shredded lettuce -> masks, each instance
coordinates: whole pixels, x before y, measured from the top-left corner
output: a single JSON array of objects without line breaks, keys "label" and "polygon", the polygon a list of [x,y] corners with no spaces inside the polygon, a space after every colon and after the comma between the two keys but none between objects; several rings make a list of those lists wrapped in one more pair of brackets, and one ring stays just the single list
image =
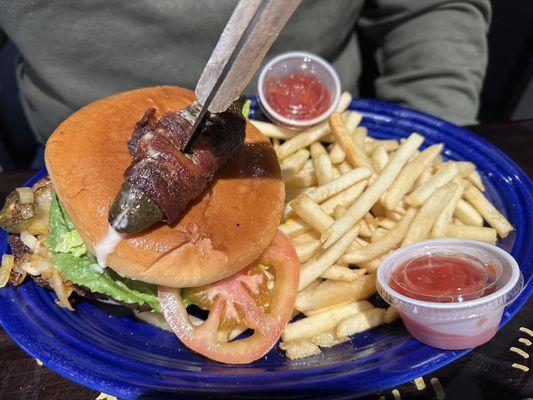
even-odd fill
[{"label": "shredded lettuce", "polygon": [[160,311],[156,285],[149,284],[122,277],[115,272],[109,269],[102,270],[98,265],[96,259],[88,252],[79,233],[70,219],[61,206],[55,194],[51,203],[49,214],[49,222],[50,234],[48,238],[51,253],[53,254],[52,263],[62,274],[65,278],[78,285],[85,287],[93,292],[101,293],[109,296],[118,301],[129,304],[149,305],[154,311]]}]

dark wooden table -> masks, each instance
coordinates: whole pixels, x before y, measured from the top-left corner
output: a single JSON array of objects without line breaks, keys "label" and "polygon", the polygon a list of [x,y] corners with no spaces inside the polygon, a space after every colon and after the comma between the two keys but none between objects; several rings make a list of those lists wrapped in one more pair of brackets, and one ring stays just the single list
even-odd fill
[{"label": "dark wooden table", "polygon": [[[404,400],[419,399],[441,399],[432,385],[437,379],[443,387],[446,399],[456,400],[517,399],[533,398],[533,378],[531,372],[527,373],[511,367],[512,363],[520,363],[532,369],[531,358],[525,359],[508,349],[513,346],[520,348],[533,355],[533,346],[529,347],[518,341],[519,337],[533,341],[533,337],[518,329],[524,326],[533,329],[533,299],[530,299],[522,309],[497,335],[492,341],[478,348],[459,360],[423,378],[426,386],[425,390],[418,390],[416,385],[412,382],[366,397],[366,399],[396,399],[399,394]],[[63,400],[94,400],[99,393],[76,384],[39,365],[15,345],[4,332],[0,330],[0,400],[16,399]],[[520,165],[529,176],[533,176],[533,120],[513,123],[480,125],[469,128],[499,147]],[[28,170],[0,173],[0,200],[15,187],[23,182],[34,173]]]}]

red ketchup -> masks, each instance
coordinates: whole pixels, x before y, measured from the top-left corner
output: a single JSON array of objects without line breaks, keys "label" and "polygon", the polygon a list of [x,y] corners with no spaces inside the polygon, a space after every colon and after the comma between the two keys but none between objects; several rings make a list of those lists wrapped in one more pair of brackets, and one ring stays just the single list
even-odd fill
[{"label": "red ketchup", "polygon": [[324,113],[329,107],[331,103],[330,94],[326,88],[315,76],[297,73],[293,73],[282,77],[278,80],[268,83],[266,89],[266,98],[269,104],[276,112],[285,117],[295,120],[309,120],[317,117]]},{"label": "red ketchup", "polygon": [[474,257],[465,254],[457,255],[424,255],[407,261],[394,270],[389,285],[397,292],[413,299],[443,303],[468,301],[476,299],[487,295],[493,291],[493,284],[496,279],[494,268],[486,265]]}]

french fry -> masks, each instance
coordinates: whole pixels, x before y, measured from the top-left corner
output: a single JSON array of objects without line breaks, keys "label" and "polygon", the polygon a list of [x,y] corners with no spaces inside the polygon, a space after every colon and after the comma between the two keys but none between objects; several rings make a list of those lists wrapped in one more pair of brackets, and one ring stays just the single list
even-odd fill
[{"label": "french fry", "polygon": [[341,237],[366,214],[391,185],[400,172],[412,153],[420,146],[424,139],[420,135],[413,133],[399,148],[393,155],[385,168],[375,181],[366,190],[352,205],[344,215],[339,219],[322,234],[321,238],[324,248],[328,248]]},{"label": "french fry", "polygon": [[343,92],[340,97],[335,111],[341,113],[346,110],[349,106],[352,100],[352,95],[348,92]]},{"label": "french fry", "polygon": [[280,139],[274,138],[271,139],[272,143],[272,144],[274,151],[278,151],[277,150],[281,144]]},{"label": "french fry", "polygon": [[483,218],[479,212],[468,202],[462,199],[457,202],[453,215],[463,223],[463,224],[473,226],[479,226],[479,227],[483,226]]},{"label": "french fry", "polygon": [[481,191],[485,191],[485,187],[481,178],[478,172],[476,170],[470,174],[466,177],[469,182],[470,182],[477,188]]},{"label": "french fry", "polygon": [[[312,292],[315,289],[321,285],[325,281],[320,278],[318,278],[311,282],[304,290],[300,291],[298,295],[306,296],[310,295],[306,293],[308,293]],[[295,310],[301,311],[299,310],[295,308]]]},{"label": "french fry", "polygon": [[316,232],[311,230],[308,231],[303,233],[296,236],[291,237],[291,241],[296,247],[296,245],[310,242],[310,241],[319,240],[320,236],[321,235]]},{"label": "french fry", "polygon": [[302,293],[298,294],[295,307],[299,310],[303,312],[307,310],[321,308],[347,301],[356,301],[366,299],[375,293],[375,274],[365,275],[356,280],[351,282],[339,281],[326,281],[310,292]]},{"label": "french fry", "polygon": [[401,219],[403,214],[386,209],[385,210],[385,216],[386,218],[391,220],[397,222]]},{"label": "french fry", "polygon": [[333,176],[333,180],[337,179],[342,176],[342,175],[338,168],[334,165],[332,166]]},{"label": "french fry", "polygon": [[302,194],[290,203],[293,210],[299,217],[316,231],[321,233],[331,225],[335,220],[327,214],[321,207],[308,197],[308,195]]},{"label": "french fry", "polygon": [[326,155],[328,154],[326,150],[323,145],[319,142],[315,142],[309,147],[312,160],[317,158],[321,155]]},{"label": "french fry", "polygon": [[281,167],[284,178],[301,171],[305,163],[309,158],[310,152],[306,149],[301,149],[296,152],[292,154],[285,159],[281,163]]},{"label": "french fry", "polygon": [[342,117],[339,113],[333,113],[328,120],[332,132],[336,141],[341,147],[346,155],[346,159],[353,168],[366,166],[364,167],[373,168],[370,161],[364,150],[364,146],[359,146],[354,137],[350,135],[349,129],[346,126]]},{"label": "french fry", "polygon": [[337,165],[339,170],[342,174],[346,174],[350,172],[352,169],[351,165],[346,161],[344,161]]},{"label": "french fry", "polygon": [[428,199],[435,190],[443,186],[452,180],[458,173],[458,169],[456,164],[448,163],[431,178],[408,195],[405,198],[406,203],[414,207],[419,207]]},{"label": "french fry", "polygon": [[299,289],[300,291],[321,275],[339,259],[345,252],[348,247],[358,235],[359,231],[359,226],[354,226],[340,239],[332,246],[322,252],[301,266]]},{"label": "french fry", "polygon": [[374,308],[374,309],[350,316],[339,323],[336,329],[336,333],[339,338],[345,337],[362,332],[380,325],[384,322],[385,310],[380,308]]},{"label": "french fry", "polygon": [[298,218],[289,218],[284,223],[279,226],[279,229],[288,236],[291,237],[299,235],[312,229],[310,225]]},{"label": "french fry", "polygon": [[485,242],[491,244],[496,244],[497,238],[497,232],[494,228],[462,225],[448,224],[447,228],[446,237],[465,239],[475,240]]},{"label": "french fry", "polygon": [[400,201],[411,189],[423,171],[427,169],[429,165],[442,150],[443,146],[442,144],[437,144],[428,147],[417,156],[415,160],[406,165],[398,175],[397,179],[392,183],[384,199],[384,206],[390,210],[394,209]]},{"label": "french fry", "polygon": [[363,165],[373,169],[373,164],[370,158],[367,154],[365,150],[365,143],[367,136],[367,127],[358,126],[355,130],[353,135],[352,140],[356,149],[359,154],[360,162]]},{"label": "french fry", "polygon": [[464,192],[464,196],[484,218],[490,226],[494,228],[502,238],[506,237],[514,228],[506,218],[488,201],[480,190],[473,186],[468,186]]},{"label": "french fry", "polygon": [[475,166],[476,165],[470,162],[460,161],[447,161],[449,162],[439,163],[435,163],[434,166],[437,171],[440,170],[446,166],[446,165],[453,164],[457,166],[459,176],[464,177],[466,177],[476,170]]},{"label": "french fry", "polygon": [[384,254],[390,250],[395,249],[400,244],[407,232],[416,214],[416,210],[411,207],[393,229],[376,241],[366,246],[357,248],[356,250],[346,254],[341,257],[340,261],[344,263],[357,264],[368,262]]},{"label": "french fry", "polygon": [[388,324],[393,322],[399,318],[400,315],[396,307],[391,306],[387,308],[384,315],[384,322]]},{"label": "french fry", "polygon": [[382,227],[388,230],[390,230],[394,229],[396,225],[396,221],[394,221],[385,217],[378,217],[377,216],[376,221],[378,227]]},{"label": "french fry", "polygon": [[391,139],[387,139],[383,140],[377,140],[378,143],[385,147],[385,148],[387,152],[391,152],[395,151],[399,148],[399,144],[398,141]]},{"label": "french fry", "polygon": [[[349,111],[342,113],[342,115],[345,125],[345,127],[349,134],[352,134],[359,125],[362,120],[362,114],[359,113],[355,111]],[[332,131],[332,135],[333,137],[333,133]]]},{"label": "french fry", "polygon": [[423,170],[419,177],[418,178],[415,183],[414,188],[415,189],[419,187],[429,180],[432,176],[432,173],[430,169],[429,168],[424,170]]},{"label": "french fry", "polygon": [[431,234],[431,238],[439,238],[446,237],[449,223],[452,221],[453,214],[458,202],[461,198],[464,190],[464,185],[461,179],[453,179],[459,185],[455,191],[453,196],[442,212],[438,217],[432,229]]},{"label": "french fry", "polygon": [[329,152],[329,156],[332,163],[334,164],[338,164],[342,163],[345,159],[346,155],[342,149],[342,147],[337,143],[333,143],[331,148]]},{"label": "french fry", "polygon": [[370,237],[370,241],[371,243],[376,241],[380,238],[385,235],[390,231],[386,229],[381,227],[376,227],[378,228],[373,228]]},{"label": "french fry", "polygon": [[368,213],[363,216],[363,220],[372,228],[376,228],[377,227],[377,223],[371,213]]},{"label": "french fry", "polygon": [[360,227],[359,237],[360,236],[365,238],[369,238],[372,236],[373,230],[366,221],[362,220],[358,223]]},{"label": "french fry", "polygon": [[266,122],[255,120],[248,120],[253,125],[264,135],[271,138],[286,140],[290,139],[296,136],[298,133],[295,132],[288,129],[282,128],[274,124]]},{"label": "french fry", "polygon": [[364,269],[351,269],[348,267],[334,264],[334,265],[327,269],[321,276],[321,278],[326,279],[336,280],[350,282],[356,281],[358,279],[362,276],[366,274],[367,271]]},{"label": "french fry", "polygon": [[308,339],[326,331],[333,329],[339,322],[352,315],[366,311],[372,308],[371,304],[365,301],[361,302],[352,302],[348,304],[332,308],[330,310],[304,318],[288,324],[285,328],[282,337],[282,341],[290,341],[298,339]]},{"label": "french fry", "polygon": [[380,144],[378,144],[372,154],[371,159],[372,164],[374,169],[377,173],[380,173],[384,168],[388,162],[389,161],[389,157],[387,152],[385,149],[385,147]]},{"label": "french fry", "polygon": [[332,214],[334,219],[337,219],[341,217],[347,210],[344,206],[340,205],[337,205],[334,209]]},{"label": "french fry", "polygon": [[[328,155],[327,154],[320,154],[313,158],[313,162],[315,171],[317,177],[318,185],[321,186],[333,181],[333,167]],[[314,143],[313,146],[317,144],[319,143]]]},{"label": "french fry", "polygon": [[321,204],[321,208],[328,214],[332,214],[336,206],[349,207],[353,204],[358,197],[362,194],[367,184],[365,180],[354,185],[339,193],[327,200]]},{"label": "french fry", "polygon": [[284,179],[285,186],[289,189],[299,188],[303,188],[317,185],[317,181],[316,174],[314,169],[303,169],[297,173],[291,174]]},{"label": "french fry", "polygon": [[302,168],[302,170],[313,170],[314,172],[314,167],[313,163],[311,159],[308,159],[304,164]]},{"label": "french fry", "polygon": [[315,240],[313,241],[309,241],[304,243],[296,244],[294,245],[298,259],[300,263],[304,263],[319,252],[321,248],[321,244],[319,240]]},{"label": "french fry", "polygon": [[402,242],[402,246],[404,246],[424,240],[428,237],[431,230],[436,220],[450,201],[458,186],[455,182],[450,182],[445,185],[437,189],[433,193],[419,210],[409,228]]},{"label": "french fry", "polygon": [[339,338],[337,336],[334,329],[331,329],[316,336],[310,339],[313,343],[321,347],[329,348],[345,342],[349,340],[349,337]]},{"label": "french fry", "polygon": [[309,198],[318,204],[320,204],[329,198],[330,198],[371,176],[372,171],[367,168],[360,168],[352,170],[348,173],[328,183],[318,187],[314,190],[308,193]]},{"label": "french fry", "polygon": [[362,263],[358,263],[360,268],[366,269],[369,274],[375,274],[381,262],[382,258],[381,256],[370,261]]},{"label": "french fry", "polygon": [[288,342],[280,342],[280,348],[285,351],[288,358],[292,360],[311,356],[321,354],[320,348],[315,344],[308,340],[304,339]]},{"label": "french fry", "polygon": [[308,130],[303,132],[298,133],[297,135],[285,141],[277,150],[277,154],[279,159],[281,160],[301,149],[303,149],[327,136],[330,132],[330,128],[327,122],[323,122]]},{"label": "french fry", "polygon": [[392,152],[397,150],[399,146],[399,145],[398,141],[392,139],[380,140],[367,137],[367,141],[365,143],[365,150],[367,154],[372,154],[375,150],[376,146],[380,145],[384,147],[387,152]]},{"label": "french fry", "polygon": [[298,188],[287,189],[285,192],[285,201],[288,203],[293,200],[301,194],[306,194],[316,189],[318,187],[311,186],[310,187]]},{"label": "french fry", "polygon": [[[322,313],[338,307],[353,303],[352,301],[347,301],[342,303],[334,304],[334,305],[318,309],[314,309],[306,310],[303,314],[307,316],[310,316]],[[303,293],[308,290],[306,287],[306,290],[301,292],[302,293]],[[359,302],[364,302],[364,300],[363,300]]]}]

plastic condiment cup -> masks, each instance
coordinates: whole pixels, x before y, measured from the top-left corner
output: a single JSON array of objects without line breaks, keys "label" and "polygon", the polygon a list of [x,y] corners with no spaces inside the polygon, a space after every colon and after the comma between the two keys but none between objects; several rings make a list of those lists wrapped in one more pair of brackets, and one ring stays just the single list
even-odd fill
[{"label": "plastic condiment cup", "polygon": [[[338,75],[332,66],[322,58],[314,54],[307,52],[295,51],[281,54],[269,61],[264,67],[259,75],[258,86],[258,93],[261,107],[265,115],[276,124],[295,130],[301,130],[317,124],[323,121],[333,113],[339,101],[341,93],[341,85]],[[298,73],[312,76],[319,80],[321,84],[325,86],[330,95],[330,103],[328,108],[321,114],[311,119],[299,120],[286,117],[275,111],[268,102],[266,93],[267,87],[271,82],[276,81],[288,75]]]},{"label": "plastic condiment cup", "polygon": [[[377,274],[377,289],[382,298],[390,304],[397,308],[406,328],[413,337],[423,343],[437,348],[453,350],[467,349],[478,346],[488,341],[496,334],[505,307],[516,299],[524,285],[523,277],[514,258],[502,249],[486,243],[476,241],[457,239],[436,239],[418,243],[398,249],[386,257],[380,264]],[[392,288],[390,284],[394,271],[408,261],[414,258],[427,255],[441,255],[445,256],[463,254],[476,258],[486,265],[501,269],[488,294],[472,300],[452,302],[438,302],[418,300],[399,293]]]}]

